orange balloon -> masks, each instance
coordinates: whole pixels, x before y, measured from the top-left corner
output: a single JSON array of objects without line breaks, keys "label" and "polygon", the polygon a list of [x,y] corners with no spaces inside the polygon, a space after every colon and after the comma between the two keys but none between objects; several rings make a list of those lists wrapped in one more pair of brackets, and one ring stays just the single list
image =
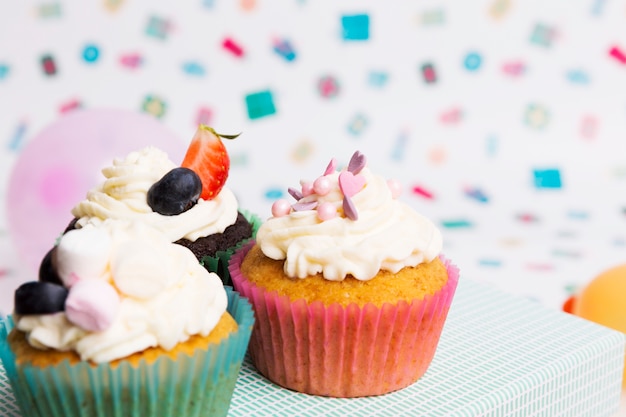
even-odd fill
[{"label": "orange balloon", "polygon": [[[576,296],[565,304],[564,309],[576,315],[599,324],[621,332],[626,334],[626,264],[609,269],[602,273],[593,280]],[[624,373],[623,386],[626,386],[626,367]]]}]

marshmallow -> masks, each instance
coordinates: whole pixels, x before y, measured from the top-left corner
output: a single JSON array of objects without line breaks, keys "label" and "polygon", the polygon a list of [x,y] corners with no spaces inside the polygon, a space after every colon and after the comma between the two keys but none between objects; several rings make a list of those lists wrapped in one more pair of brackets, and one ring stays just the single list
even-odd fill
[{"label": "marshmallow", "polygon": [[59,241],[55,255],[55,263],[58,274],[64,285],[69,288],[76,284],[76,282],[82,279],[101,278],[107,269],[112,245],[112,241],[108,232],[105,229],[87,226],[81,229],[74,229],[64,234]]},{"label": "marshmallow", "polygon": [[65,303],[65,312],[68,320],[77,326],[87,331],[98,332],[108,329],[112,324],[116,316],[120,306],[120,298],[114,287],[113,287],[105,281],[97,279],[87,279],[76,282],[71,288]]}]

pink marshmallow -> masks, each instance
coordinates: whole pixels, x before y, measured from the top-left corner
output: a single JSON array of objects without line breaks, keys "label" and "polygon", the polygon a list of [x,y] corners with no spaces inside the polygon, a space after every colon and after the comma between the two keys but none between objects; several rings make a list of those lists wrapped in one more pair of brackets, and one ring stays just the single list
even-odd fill
[{"label": "pink marshmallow", "polygon": [[120,306],[120,298],[114,287],[102,280],[96,279],[83,279],[75,283],[70,289],[65,305],[65,310],[68,320],[77,326],[88,331],[99,332],[108,329],[112,324]]}]

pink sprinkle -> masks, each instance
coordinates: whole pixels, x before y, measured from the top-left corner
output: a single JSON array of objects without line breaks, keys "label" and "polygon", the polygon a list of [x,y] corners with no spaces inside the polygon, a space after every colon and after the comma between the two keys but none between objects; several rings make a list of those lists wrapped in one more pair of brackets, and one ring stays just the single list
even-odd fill
[{"label": "pink sprinkle", "polygon": [[414,186],[412,189],[413,193],[419,195],[428,199],[434,199],[434,195],[429,191],[420,186]]},{"label": "pink sprinkle", "polygon": [[291,206],[289,202],[284,199],[280,199],[276,201],[273,203],[271,210],[273,217],[281,217],[287,215],[291,210]]},{"label": "pink sprinkle", "polygon": [[321,176],[316,179],[313,184],[313,188],[314,192],[318,195],[323,196],[329,193],[331,189],[331,184],[330,179],[326,176]]},{"label": "pink sprinkle", "polygon": [[305,197],[310,195],[313,194],[313,184],[309,182],[303,182],[305,181],[301,182],[301,188],[302,196]]},{"label": "pink sprinkle", "polygon": [[235,41],[230,38],[225,38],[222,44],[223,48],[238,57],[242,57],[244,54],[242,47],[238,45]]},{"label": "pink sprinkle", "polygon": [[332,174],[335,170],[337,165],[337,160],[334,158],[332,158],[327,167],[323,175],[328,175]]},{"label": "pink sprinkle", "polygon": [[331,203],[327,202],[320,204],[318,208],[317,209],[318,218],[323,221],[329,220],[336,217],[337,213],[335,206]]}]

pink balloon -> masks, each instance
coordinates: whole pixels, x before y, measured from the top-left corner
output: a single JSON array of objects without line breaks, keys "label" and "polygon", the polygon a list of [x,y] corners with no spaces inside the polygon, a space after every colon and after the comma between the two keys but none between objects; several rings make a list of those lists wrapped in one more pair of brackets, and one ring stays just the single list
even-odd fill
[{"label": "pink balloon", "polygon": [[29,268],[36,274],[41,260],[72,219],[71,208],[79,201],[84,199],[88,190],[104,180],[100,169],[109,165],[115,157],[123,157],[130,152],[151,145],[164,150],[176,164],[181,161],[188,145],[186,141],[170,132],[162,122],[148,114],[121,110],[92,109],[88,110],[76,110],[66,113],[30,140],[20,154],[10,176],[6,201],[9,232],[18,254]]}]

